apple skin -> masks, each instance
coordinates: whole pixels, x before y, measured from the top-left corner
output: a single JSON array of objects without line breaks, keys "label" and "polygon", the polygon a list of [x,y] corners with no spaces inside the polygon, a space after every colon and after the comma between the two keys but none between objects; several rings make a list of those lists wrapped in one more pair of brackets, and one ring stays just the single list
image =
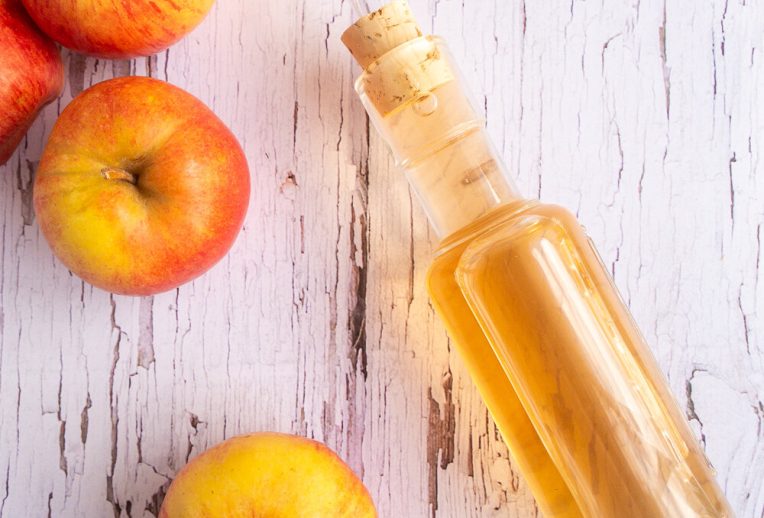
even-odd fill
[{"label": "apple skin", "polygon": [[377,514],[372,499],[363,484],[343,461],[327,447],[317,442],[299,437],[273,433],[261,433],[229,439],[202,454],[182,469],[168,490],[158,518],[210,518],[214,517],[237,518],[265,517],[272,518],[376,518]]},{"label": "apple skin", "polygon": [[9,159],[41,109],[60,94],[63,86],[64,76],[63,66],[58,47],[36,28],[18,0],[0,0],[0,63],[0,166]]},{"label": "apple skin", "polygon": [[149,295],[173,289],[205,272],[227,253],[241,228],[250,198],[250,178],[246,158],[236,138],[211,110],[189,93],[162,81],[140,77],[125,77],[100,83],[83,92],[68,105],[54,126],[36,174],[34,190],[34,206],[41,229],[56,255],[70,270],[91,284],[116,294]]},{"label": "apple skin", "polygon": [[165,49],[182,38],[197,26],[209,12],[214,0],[134,0],[126,1],[104,0],[23,0],[25,7],[38,26],[50,37],[64,46],[82,53],[105,58],[127,58],[152,55]]}]

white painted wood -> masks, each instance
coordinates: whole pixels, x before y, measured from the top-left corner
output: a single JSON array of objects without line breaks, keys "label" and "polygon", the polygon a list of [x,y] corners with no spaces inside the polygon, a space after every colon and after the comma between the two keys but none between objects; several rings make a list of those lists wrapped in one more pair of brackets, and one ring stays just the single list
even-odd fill
[{"label": "white painted wood", "polygon": [[[537,511],[427,300],[422,281],[434,241],[419,210],[356,99],[351,84],[357,71],[338,39],[352,17],[349,2],[340,0],[220,0],[207,21],[187,39],[156,58],[114,63],[65,53],[69,81],[61,101],[47,108],[12,161],[0,171],[0,516],[153,516],[169,480],[188,459],[228,436],[262,429],[299,433],[328,442],[362,475],[385,517],[526,517]],[[447,38],[486,112],[488,125],[523,191],[575,209],[594,237],[704,446],[739,517],[754,518],[764,514],[764,317],[764,288],[759,267],[764,198],[764,5],[760,0],[568,1],[411,0],[424,25]],[[253,200],[245,229],[228,258],[201,279],[172,293],[141,300],[111,296],[81,283],[56,261],[40,235],[30,206],[32,173],[56,114],[83,88],[110,77],[129,74],[157,76],[185,88],[209,104],[243,141],[253,172]]]}]

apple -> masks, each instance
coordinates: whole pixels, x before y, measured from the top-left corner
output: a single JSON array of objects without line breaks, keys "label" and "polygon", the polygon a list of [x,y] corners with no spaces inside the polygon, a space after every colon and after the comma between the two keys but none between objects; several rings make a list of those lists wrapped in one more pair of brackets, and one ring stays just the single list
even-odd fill
[{"label": "apple", "polygon": [[165,49],[186,35],[202,21],[210,9],[214,0],[134,0],[126,1],[104,0],[23,0],[24,5],[38,26],[53,39],[64,46],[82,53],[109,58],[126,58],[152,55]]},{"label": "apple", "polygon": [[66,107],[53,128],[37,170],[34,188],[34,206],[41,229],[56,255],[71,271],[93,285],[117,294],[150,295],[172,289],[202,274],[226,254],[241,228],[250,197],[250,179],[246,158],[235,137],[209,108],[189,93],[162,81],[141,77],[125,77],[100,83],[83,92]]},{"label": "apple", "polygon": [[4,164],[10,157],[29,128],[40,110],[60,94],[63,86],[64,74],[62,61],[57,46],[35,27],[18,0],[0,0],[0,165]]},{"label": "apple", "polygon": [[375,518],[377,514],[370,495],[360,480],[338,456],[323,444],[300,437],[273,433],[260,433],[231,439],[216,446],[197,457],[181,470],[169,488],[159,514],[159,518],[205,518],[209,517],[242,518],[258,517],[279,518]]}]

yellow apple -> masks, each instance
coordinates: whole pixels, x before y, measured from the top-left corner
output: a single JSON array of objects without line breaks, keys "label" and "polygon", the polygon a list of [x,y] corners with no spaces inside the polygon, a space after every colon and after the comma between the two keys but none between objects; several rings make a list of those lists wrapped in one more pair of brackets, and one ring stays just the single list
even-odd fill
[{"label": "yellow apple", "polygon": [[241,229],[250,197],[250,178],[246,158],[235,136],[211,110],[190,94],[165,82],[149,78],[125,77],[100,83],[83,92],[66,107],[53,128],[36,174],[34,190],[34,205],[40,227],[56,256],[75,274],[94,285],[114,293],[132,295],[150,295],[173,289],[199,276],[220,260],[229,250]]},{"label": "yellow apple", "polygon": [[333,452],[321,443],[295,436],[272,433],[260,433],[231,439],[210,449],[192,461],[179,473],[169,489],[160,512],[159,518],[375,518],[377,514],[368,491],[346,464]]}]

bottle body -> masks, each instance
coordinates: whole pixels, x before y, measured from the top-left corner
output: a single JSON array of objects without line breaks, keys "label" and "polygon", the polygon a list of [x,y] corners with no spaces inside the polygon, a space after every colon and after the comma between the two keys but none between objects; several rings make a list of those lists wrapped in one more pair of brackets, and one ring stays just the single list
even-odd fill
[{"label": "bottle body", "polygon": [[709,466],[649,350],[582,227],[563,209],[526,200],[518,195],[488,137],[457,67],[442,39],[422,34],[405,1],[398,0],[358,20],[342,37],[364,70],[355,86],[371,120],[387,143],[428,215],[433,230],[444,239],[429,270],[428,287],[435,306],[545,516],[602,518],[727,517],[732,514]]},{"label": "bottle body", "polygon": [[[447,241],[434,261],[429,277],[429,290],[438,311],[461,350],[466,350],[467,363],[483,395],[513,389],[503,400],[486,401],[494,414],[514,456],[516,451],[541,444],[546,458],[537,457],[518,463],[542,509],[548,516],[566,516],[573,511],[589,517],[724,517],[732,514],[714,479],[714,475],[634,323],[582,228],[566,210],[534,203],[519,210],[504,209],[512,216],[478,226],[455,247]],[[547,461],[556,468],[566,488],[560,493],[556,477],[548,477]],[[473,328],[476,323],[484,336],[475,338],[452,330]],[[492,379],[482,375],[481,369],[493,370],[497,362],[502,372]],[[524,414],[506,418],[517,400]],[[576,505],[559,498],[567,489]],[[492,355],[482,350],[488,342]]]}]

